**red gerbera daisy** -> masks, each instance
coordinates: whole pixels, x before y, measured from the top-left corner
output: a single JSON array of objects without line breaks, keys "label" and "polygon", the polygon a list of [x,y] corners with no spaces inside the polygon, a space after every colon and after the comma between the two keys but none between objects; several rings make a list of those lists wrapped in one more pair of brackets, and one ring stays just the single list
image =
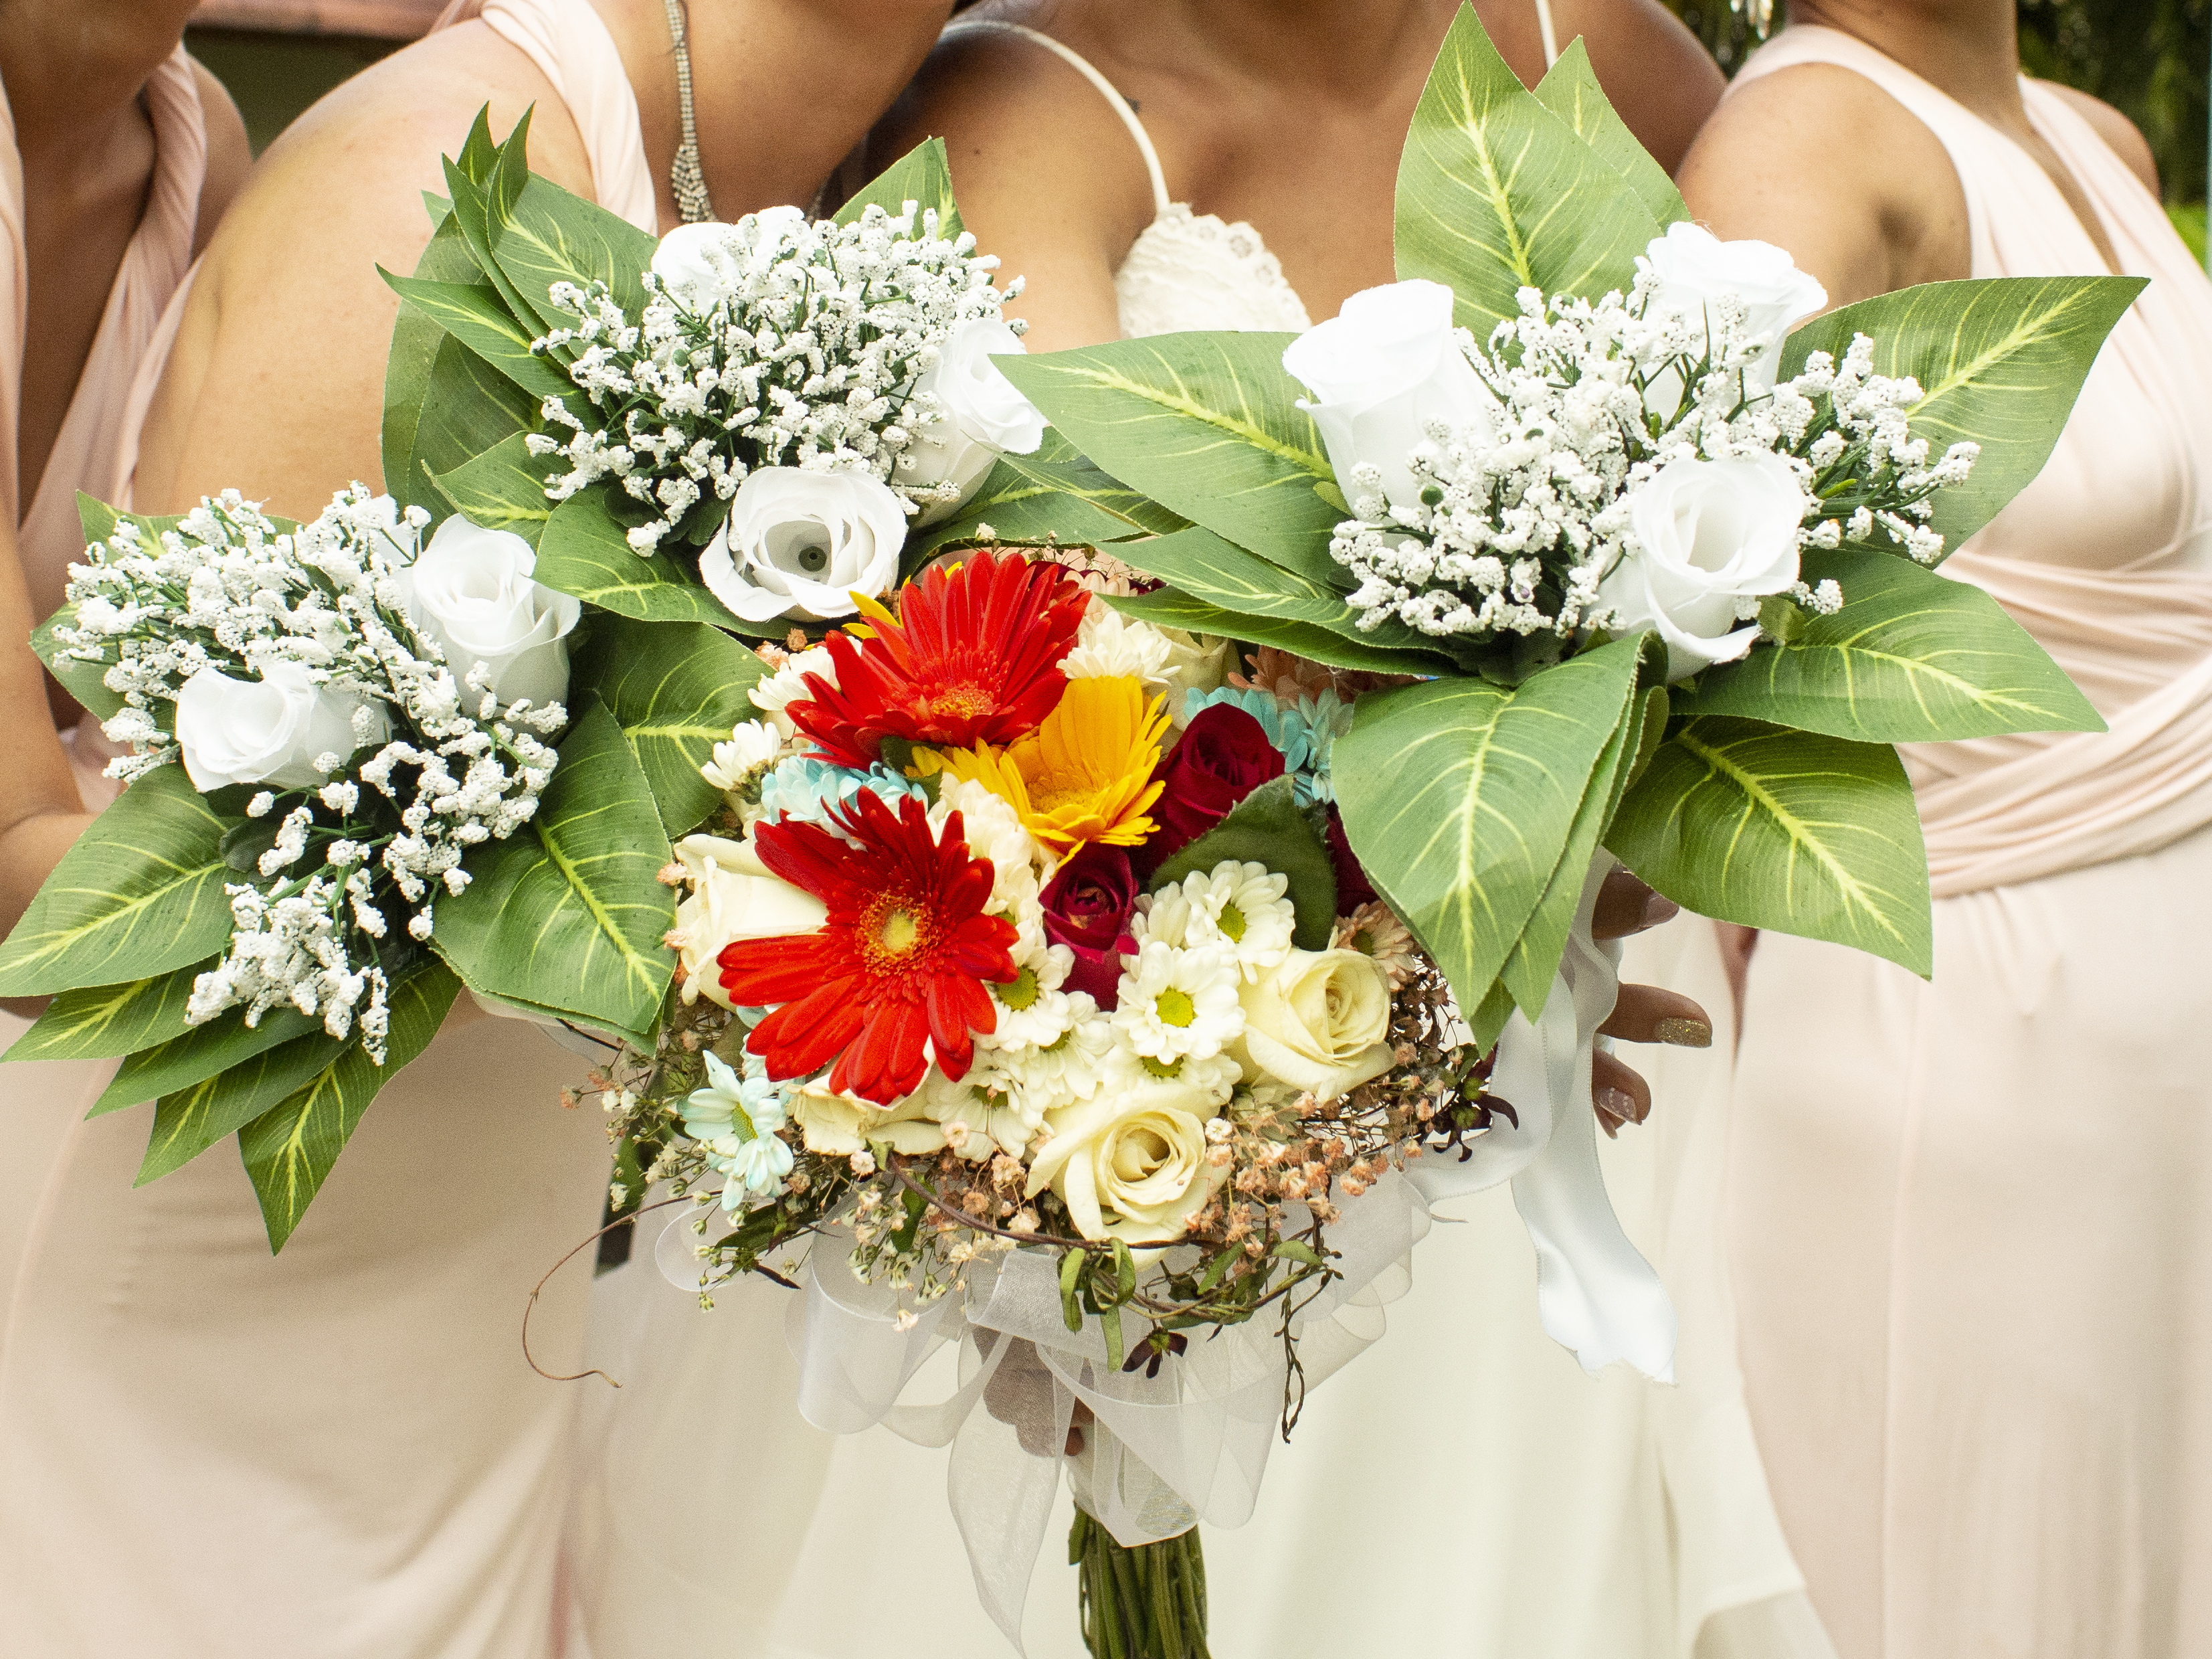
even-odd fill
[{"label": "red gerbera daisy", "polygon": [[1088,598],[1084,590],[1053,566],[986,551],[969,557],[950,573],[934,566],[903,588],[897,617],[870,600],[860,601],[872,631],[866,640],[835,633],[825,641],[836,663],[836,685],[809,674],[811,698],[791,702],[785,712],[825,760],[857,769],[872,764],[886,736],[952,749],[1005,744],[1035,730],[1056,705],[1066,683],[1057,665],[1075,641]]},{"label": "red gerbera daisy", "polygon": [[996,1012],[984,984],[1009,982],[1018,973],[1010,952],[1018,936],[1013,925],[983,913],[994,890],[994,866],[968,851],[961,815],[951,814],[941,840],[932,838],[925,803],[914,796],[902,799],[896,814],[875,792],[864,790],[831,816],[860,845],[805,821],[764,824],[757,831],[759,855],[771,871],[824,902],[828,917],[817,933],[738,941],[720,953],[720,984],[739,1006],[781,1005],[750,1034],[746,1046],[777,1079],[809,1074],[836,1057],[830,1087],[887,1105],[921,1085],[933,1048],[937,1063],[950,1079],[963,1078],[973,1059],[972,1031],[993,1031]]}]

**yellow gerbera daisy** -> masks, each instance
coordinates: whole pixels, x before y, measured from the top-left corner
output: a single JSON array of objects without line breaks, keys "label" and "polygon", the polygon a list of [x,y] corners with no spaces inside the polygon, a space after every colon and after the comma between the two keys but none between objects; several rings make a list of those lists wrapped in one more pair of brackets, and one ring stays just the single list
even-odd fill
[{"label": "yellow gerbera daisy", "polygon": [[1169,721],[1162,698],[1146,698],[1140,682],[1131,677],[1097,677],[1071,680],[1057,706],[1036,730],[1002,750],[988,745],[937,751],[943,768],[957,778],[978,781],[1012,805],[1030,833],[1058,856],[1065,856],[1090,841],[1128,846],[1139,845],[1156,826],[1146,812],[1163,787],[1152,779]]}]

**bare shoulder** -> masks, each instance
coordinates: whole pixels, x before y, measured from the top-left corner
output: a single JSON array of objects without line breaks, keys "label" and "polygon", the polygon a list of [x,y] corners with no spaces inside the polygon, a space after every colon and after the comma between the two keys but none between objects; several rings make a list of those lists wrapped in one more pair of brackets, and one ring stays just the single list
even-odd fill
[{"label": "bare shoulder", "polygon": [[163,511],[224,487],[237,487],[288,514],[313,513],[337,487],[378,477],[383,374],[398,301],[377,270],[411,271],[432,231],[422,192],[444,190],[441,155],[458,152],[481,107],[500,137],[534,106],[529,149],[533,168],[585,196],[592,191],[588,155],[558,95],[526,56],[478,23],[445,31],[383,61],[329,94],[289,129],[254,167],[208,247],[142,439],[137,498],[143,510]]},{"label": "bare shoulder", "polygon": [[2075,112],[2081,116],[2118,156],[2141,179],[2154,196],[2159,195],[2160,186],[2154,152],[2137,127],[2118,109],[2090,94],[2061,83],[2047,82],[2042,83],[2062,98]]},{"label": "bare shoulder", "polygon": [[1964,196],[1945,149],[1928,128],[1871,81],[1839,65],[1804,63],[1773,71],[1733,88],[1693,144],[1676,177],[1692,212],[1725,238],[1756,238],[1782,246],[1822,282],[1838,305],[1920,281],[1966,275],[1969,258]]},{"label": "bare shoulder", "polygon": [[1695,36],[1657,0],[1569,0],[1556,9],[1560,33],[1582,35],[1601,88],[1639,141],[1670,172],[1678,167],[1726,90],[1723,73]]},{"label": "bare shoulder", "polygon": [[957,31],[937,46],[907,91],[878,127],[871,151],[888,159],[933,136],[945,139],[963,216],[981,220],[1050,210],[1061,222],[1089,224],[1115,261],[1154,215],[1148,175],[1133,138],[1110,103],[1075,69],[1036,42],[993,30]]},{"label": "bare shoulder", "polygon": [[206,168],[201,191],[194,240],[195,255],[204,249],[247,175],[252,160],[244,124],[228,90],[203,64],[191,61],[202,109],[206,143]]}]

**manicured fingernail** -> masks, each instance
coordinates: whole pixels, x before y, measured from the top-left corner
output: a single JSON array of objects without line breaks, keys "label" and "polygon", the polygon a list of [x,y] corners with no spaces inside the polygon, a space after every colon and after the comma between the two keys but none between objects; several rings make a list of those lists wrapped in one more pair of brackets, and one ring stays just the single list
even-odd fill
[{"label": "manicured fingernail", "polygon": [[1644,927],[1656,927],[1669,921],[1680,914],[1680,907],[1674,901],[1654,890],[1646,900],[1643,914]]},{"label": "manicured fingernail", "polygon": [[1640,1121],[1643,1115],[1634,1097],[1623,1090],[1608,1086],[1598,1091],[1596,1103],[1601,1115],[1609,1121],[1608,1128],[1616,1124]]},{"label": "manicured fingernail", "polygon": [[1712,1041],[1712,1031],[1709,1024],[1703,1020],[1683,1017],[1674,1017],[1660,1019],[1653,1028],[1654,1040],[1660,1043],[1696,1048],[1710,1048]]}]

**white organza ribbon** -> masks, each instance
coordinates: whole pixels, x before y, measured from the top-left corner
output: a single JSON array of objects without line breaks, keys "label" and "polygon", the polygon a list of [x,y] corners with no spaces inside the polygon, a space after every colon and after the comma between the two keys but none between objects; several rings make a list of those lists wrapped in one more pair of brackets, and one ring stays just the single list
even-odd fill
[{"label": "white organza ribbon", "polygon": [[[1054,1259],[1027,1249],[970,1266],[966,1288],[921,1309],[902,1330],[897,1293],[851,1272],[849,1233],[830,1227],[811,1249],[787,1316],[787,1339],[800,1366],[799,1409],[814,1425],[850,1434],[879,1423],[917,1443],[952,1448],[947,1490],[984,1607],[1018,1652],[1024,1601],[1064,1467],[1079,1504],[1127,1547],[1171,1537],[1197,1523],[1234,1528],[1251,1516],[1282,1411],[1288,1371],[1279,1305],[1162,1360],[1156,1376],[1111,1368],[1099,1320],[1066,1328]],[[1585,888],[1565,962],[1537,1022],[1516,1014],[1500,1040],[1491,1088],[1516,1109],[1517,1126],[1500,1117],[1463,1160],[1455,1154],[1419,1159],[1345,1204],[1328,1235],[1338,1276],[1300,1310],[1292,1328],[1305,1387],[1316,1385],[1383,1334],[1383,1306],[1409,1288],[1411,1250],[1431,1224],[1429,1204],[1509,1181],[1539,1255],[1539,1306],[1545,1328],[1592,1370],[1622,1358],[1658,1379],[1670,1379],[1675,1321],[1662,1286],[1623,1234],[1601,1184],[1589,1097],[1592,1045],[1616,998],[1618,949],[1590,940],[1590,912],[1612,860],[1601,857]],[[921,1365],[945,1342],[961,1344],[959,1385],[947,1400],[919,1403],[902,1397]],[[698,1278],[692,1215],[681,1213],[661,1236],[656,1255],[665,1275],[688,1290]],[[1064,1454],[1078,1402],[1091,1413],[1078,1456]]]}]

